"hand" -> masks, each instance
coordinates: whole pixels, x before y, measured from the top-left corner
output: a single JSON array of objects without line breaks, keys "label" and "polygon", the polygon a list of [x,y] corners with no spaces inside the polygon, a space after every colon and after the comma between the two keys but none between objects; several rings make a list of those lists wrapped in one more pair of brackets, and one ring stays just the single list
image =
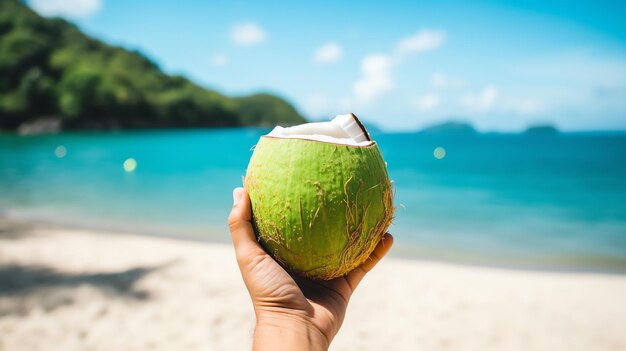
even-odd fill
[{"label": "hand", "polygon": [[393,243],[393,237],[387,232],[367,261],[343,277],[328,281],[317,281],[290,274],[281,267],[258,243],[251,222],[251,207],[247,192],[240,187],[233,191],[234,203],[229,219],[229,225],[239,267],[253,303],[257,322],[254,337],[253,350],[326,350],[342,324],[349,299],[359,283],[390,249]]}]

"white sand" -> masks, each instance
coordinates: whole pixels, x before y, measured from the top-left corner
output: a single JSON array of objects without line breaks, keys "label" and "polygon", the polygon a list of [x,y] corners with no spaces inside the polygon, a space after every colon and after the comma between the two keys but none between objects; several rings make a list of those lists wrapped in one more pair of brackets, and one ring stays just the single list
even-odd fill
[{"label": "white sand", "polygon": [[[251,306],[230,246],[69,229],[7,225],[0,232],[0,350],[249,350],[254,319]],[[330,349],[341,350],[626,350],[626,276],[593,274],[531,272],[463,266],[386,258],[364,281],[353,298],[344,325]]]}]

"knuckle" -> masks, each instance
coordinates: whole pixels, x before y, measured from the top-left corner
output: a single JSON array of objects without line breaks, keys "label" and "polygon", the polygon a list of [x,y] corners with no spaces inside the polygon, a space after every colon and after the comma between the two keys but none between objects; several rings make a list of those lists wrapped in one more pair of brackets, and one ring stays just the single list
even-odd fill
[{"label": "knuckle", "polygon": [[236,259],[240,266],[245,267],[249,265],[252,258],[248,251],[244,252],[242,251],[244,250],[237,250],[236,253]]},{"label": "knuckle", "polygon": [[241,266],[247,267],[252,269],[260,265],[264,265],[269,258],[270,257],[265,254],[254,250],[238,253],[237,254],[237,259]]},{"label": "knuckle", "polygon": [[241,222],[240,218],[235,214],[237,213],[232,212],[229,216],[228,218],[228,222],[229,228],[231,232],[237,230],[240,226]]},{"label": "knuckle", "polygon": [[244,256],[240,251],[240,250],[235,249],[235,254],[236,260],[240,266],[242,266],[244,262]]}]

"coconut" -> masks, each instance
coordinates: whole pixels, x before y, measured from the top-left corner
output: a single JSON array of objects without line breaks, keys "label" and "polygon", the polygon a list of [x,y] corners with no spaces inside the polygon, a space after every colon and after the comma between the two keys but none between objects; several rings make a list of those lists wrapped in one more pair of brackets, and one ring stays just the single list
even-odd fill
[{"label": "coconut", "polygon": [[288,270],[310,278],[328,280],[345,275],[366,261],[385,233],[392,220],[393,210],[392,190],[385,163],[376,142],[372,140],[364,127],[353,114],[338,116],[330,122],[310,123],[287,128],[277,127],[268,134],[261,137],[255,148],[248,167],[244,185],[250,196],[253,216],[253,224],[258,240],[267,252]]}]

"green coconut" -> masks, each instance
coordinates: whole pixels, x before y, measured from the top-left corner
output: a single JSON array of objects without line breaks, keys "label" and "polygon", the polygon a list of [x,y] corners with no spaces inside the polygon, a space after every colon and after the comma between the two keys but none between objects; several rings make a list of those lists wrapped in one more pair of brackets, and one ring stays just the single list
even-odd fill
[{"label": "green coconut", "polygon": [[262,136],[256,146],[248,167],[244,183],[250,197],[253,215],[253,225],[258,239],[266,251],[287,269],[310,278],[328,280],[345,275],[366,261],[389,227],[393,216],[393,194],[385,162],[378,147],[354,115],[350,115],[355,121],[367,140],[363,142],[329,136],[310,135]]}]

